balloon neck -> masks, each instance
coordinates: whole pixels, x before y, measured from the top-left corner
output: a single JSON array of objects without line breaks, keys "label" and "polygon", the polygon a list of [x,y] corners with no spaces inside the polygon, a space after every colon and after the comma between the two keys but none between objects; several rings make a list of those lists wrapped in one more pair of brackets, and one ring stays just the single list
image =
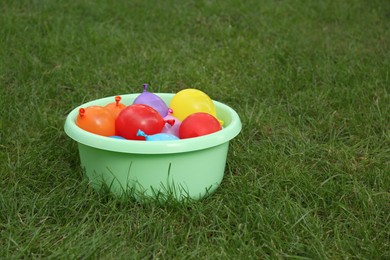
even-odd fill
[{"label": "balloon neck", "polygon": [[81,116],[82,118],[85,114],[85,109],[84,108],[80,108],[79,111],[80,118]]},{"label": "balloon neck", "polygon": [[140,130],[138,130],[136,135],[138,136],[142,136],[146,138],[147,136],[143,131],[139,129]]},{"label": "balloon neck", "polygon": [[173,113],[173,109],[169,108],[168,109],[168,115],[172,115]]},{"label": "balloon neck", "polygon": [[168,119],[170,120],[165,120],[166,123],[172,126],[175,124],[175,120],[173,119]]},{"label": "balloon neck", "polygon": [[148,87],[148,84],[144,83],[146,84],[143,84],[143,90],[144,88],[143,92],[146,92]]},{"label": "balloon neck", "polygon": [[122,98],[120,96],[116,96],[115,98],[116,106],[119,106],[119,102],[120,102]]}]

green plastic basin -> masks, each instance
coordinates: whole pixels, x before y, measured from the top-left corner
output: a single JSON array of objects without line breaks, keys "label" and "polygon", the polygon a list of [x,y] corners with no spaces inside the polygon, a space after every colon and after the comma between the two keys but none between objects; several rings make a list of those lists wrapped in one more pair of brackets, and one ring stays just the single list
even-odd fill
[{"label": "green plastic basin", "polygon": [[[78,127],[75,122],[78,115],[79,108],[95,105],[103,106],[114,101],[114,96],[91,101],[73,109],[66,118],[64,129],[67,135],[78,143],[78,147],[81,165],[91,185],[98,190],[107,186],[113,194],[120,196],[129,195],[138,200],[151,199],[166,199],[170,197],[179,200],[187,199],[198,200],[214,192],[220,184],[223,178],[229,144],[229,141],[239,134],[242,126],[238,115],[231,107],[213,100],[217,111],[217,117],[224,121],[223,129],[215,133],[195,138],[169,141],[139,141],[123,140],[101,136],[86,131]],[[130,105],[139,94],[121,94],[123,104]],[[162,93],[156,93],[165,101],[168,106],[170,101],[174,94]]]}]

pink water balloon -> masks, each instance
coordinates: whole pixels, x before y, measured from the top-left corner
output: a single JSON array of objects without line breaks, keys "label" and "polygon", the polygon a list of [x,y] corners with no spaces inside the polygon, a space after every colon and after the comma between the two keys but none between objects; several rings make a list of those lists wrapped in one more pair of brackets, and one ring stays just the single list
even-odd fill
[{"label": "pink water balloon", "polygon": [[175,117],[173,115],[172,117],[173,110],[169,108],[167,116],[164,117],[164,120],[174,120],[175,123],[173,125],[167,124],[164,126],[161,132],[164,133],[174,135],[178,137],[179,135],[179,130],[181,123],[181,121]]}]

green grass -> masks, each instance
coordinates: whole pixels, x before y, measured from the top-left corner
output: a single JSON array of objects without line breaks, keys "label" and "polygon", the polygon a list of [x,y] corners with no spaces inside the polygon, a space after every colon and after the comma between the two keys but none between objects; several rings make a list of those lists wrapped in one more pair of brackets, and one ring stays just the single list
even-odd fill
[{"label": "green grass", "polygon": [[[143,1],[91,1],[21,1],[2,0],[0,4],[0,211],[0,258],[110,258],[219,259],[280,258],[306,259],[339,258],[385,259],[390,257],[390,193],[390,97],[390,2],[385,0],[263,1]],[[241,117],[243,129],[240,135],[231,142],[224,180],[215,194],[205,200],[189,204],[175,203],[163,205],[126,202],[92,191],[83,179],[76,144],[62,132],[65,117],[74,107],[86,101],[117,94],[139,92],[144,82],[149,83],[152,91],[175,92],[188,87],[198,88],[235,109]]]}]

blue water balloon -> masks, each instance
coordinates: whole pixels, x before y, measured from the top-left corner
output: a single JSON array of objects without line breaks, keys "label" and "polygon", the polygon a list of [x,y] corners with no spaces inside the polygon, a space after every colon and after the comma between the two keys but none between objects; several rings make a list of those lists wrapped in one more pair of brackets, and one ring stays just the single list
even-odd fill
[{"label": "blue water balloon", "polygon": [[126,140],[124,137],[120,136],[110,136],[110,138],[118,139],[125,140]]},{"label": "blue water balloon", "polygon": [[174,140],[178,140],[180,139],[176,136],[171,134],[161,133],[152,135],[148,135],[143,132],[142,130],[138,130],[137,135],[137,136],[141,136],[145,137],[146,141],[163,141]]}]

